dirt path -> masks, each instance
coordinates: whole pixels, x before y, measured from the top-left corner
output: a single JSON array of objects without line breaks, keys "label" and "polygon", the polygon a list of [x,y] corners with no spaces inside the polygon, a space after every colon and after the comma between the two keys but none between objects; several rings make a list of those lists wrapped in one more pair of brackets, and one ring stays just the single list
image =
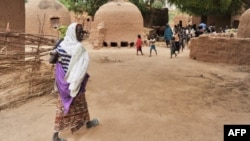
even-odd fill
[{"label": "dirt path", "polygon": [[[69,141],[223,141],[223,124],[250,124],[250,67],[236,66],[232,65],[205,63],[189,59],[189,50],[187,49],[180,53],[177,58],[169,59],[169,48],[158,47],[158,55],[149,57],[149,47],[143,47],[144,56],[135,56],[135,48],[104,48],[100,50],[93,50],[85,43],[90,55],[91,60],[89,68],[89,72],[91,76],[86,95],[89,106],[90,114],[92,118],[97,117],[100,121],[101,125],[89,130],[82,128],[73,135],[67,130],[60,135],[64,137]],[[53,130],[53,126],[55,111],[55,99],[50,95],[38,98],[29,101],[25,104],[17,108],[0,111],[0,139],[4,141],[50,141]]]}]

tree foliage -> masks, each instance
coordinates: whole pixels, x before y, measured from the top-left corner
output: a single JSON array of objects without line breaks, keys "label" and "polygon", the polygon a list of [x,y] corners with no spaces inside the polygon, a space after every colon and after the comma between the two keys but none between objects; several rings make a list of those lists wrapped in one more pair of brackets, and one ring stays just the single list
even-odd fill
[{"label": "tree foliage", "polygon": [[82,12],[86,11],[84,5],[84,1],[82,0],[59,0],[60,2],[66,6],[69,11],[73,11],[74,13],[79,14],[84,13]]},{"label": "tree foliage", "polygon": [[[69,10],[74,12],[76,14],[80,14],[84,12],[87,12],[89,16],[94,16],[99,7],[108,2],[112,0],[60,0],[60,2],[64,4]],[[128,0],[132,3],[136,5],[141,12],[144,19],[145,24],[149,26],[153,24],[152,20],[154,17],[154,10],[156,9],[160,9],[164,7],[165,7],[165,0]]]},{"label": "tree foliage", "polygon": [[235,14],[239,12],[244,4],[244,0],[169,0],[167,1],[171,4],[177,5],[175,6],[183,12],[187,12],[185,13],[201,16],[218,15],[222,15]]},{"label": "tree foliage", "polygon": [[[74,12],[75,13],[80,13],[87,12],[90,16],[94,16],[95,12],[97,11],[100,6],[106,3],[111,0],[60,0],[60,2],[64,4],[69,10]],[[148,14],[149,14],[152,8],[160,8],[165,6],[165,0],[130,0],[130,2],[131,2],[137,6],[142,13],[143,15]]]},{"label": "tree foliage", "polygon": [[94,16],[95,12],[97,11],[100,6],[108,2],[110,0],[84,0],[84,4],[85,10],[89,15]]}]

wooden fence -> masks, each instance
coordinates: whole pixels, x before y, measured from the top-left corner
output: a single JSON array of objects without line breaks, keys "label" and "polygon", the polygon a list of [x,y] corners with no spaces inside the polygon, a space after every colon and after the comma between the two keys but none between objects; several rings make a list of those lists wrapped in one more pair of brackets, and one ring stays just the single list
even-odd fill
[{"label": "wooden fence", "polygon": [[43,46],[54,46],[56,41],[57,37],[42,35],[27,34],[23,33],[11,32],[0,32],[0,74],[1,78],[0,83],[0,110],[8,107],[12,107],[19,104],[24,102],[31,98],[51,93],[53,89],[54,83],[53,66],[44,61],[41,57],[48,55],[50,48],[44,49]]}]

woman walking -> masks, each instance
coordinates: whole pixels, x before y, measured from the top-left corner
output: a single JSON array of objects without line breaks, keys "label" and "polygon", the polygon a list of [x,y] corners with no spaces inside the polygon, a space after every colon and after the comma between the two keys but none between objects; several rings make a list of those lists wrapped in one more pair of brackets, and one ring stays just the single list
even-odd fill
[{"label": "woman walking", "polygon": [[56,64],[55,75],[56,87],[59,95],[58,97],[56,113],[55,122],[54,128],[53,141],[64,141],[64,139],[59,137],[59,132],[63,130],[70,129],[73,134],[76,131],[86,124],[87,128],[93,127],[99,124],[97,119],[90,120],[87,103],[85,96],[85,88],[87,84],[89,76],[87,70],[89,62],[89,58],[88,53],[84,47],[82,46],[81,42],[83,38],[83,29],[81,24],[73,23],[68,26],[64,39],[58,46],[55,50],[59,54],[59,58]]}]

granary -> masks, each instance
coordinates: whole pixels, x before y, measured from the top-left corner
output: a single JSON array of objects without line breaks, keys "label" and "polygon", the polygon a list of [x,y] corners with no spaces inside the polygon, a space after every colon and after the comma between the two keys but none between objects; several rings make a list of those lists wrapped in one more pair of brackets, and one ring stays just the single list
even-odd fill
[{"label": "granary", "polygon": [[56,29],[58,27],[61,25],[68,25],[71,23],[71,19],[69,11],[60,3],[56,0],[28,0],[28,1],[25,5],[26,21],[25,30],[26,28],[26,33],[37,34],[39,34],[42,29],[44,35],[52,35],[58,37],[58,33]]},{"label": "granary", "polygon": [[133,3],[121,0],[117,0],[119,1],[111,1],[101,6],[97,11],[94,17],[94,21],[92,22],[91,27],[90,37],[89,39],[92,44],[97,48],[105,46],[114,47],[120,47],[133,46],[138,34],[143,34],[143,19],[142,15],[140,11]]},{"label": "granary", "polygon": [[250,9],[248,9],[248,10],[244,12],[240,18],[240,22],[238,30],[238,32],[237,36],[240,38],[250,38],[250,33],[249,28],[250,30],[250,23],[249,25],[250,21]]}]

